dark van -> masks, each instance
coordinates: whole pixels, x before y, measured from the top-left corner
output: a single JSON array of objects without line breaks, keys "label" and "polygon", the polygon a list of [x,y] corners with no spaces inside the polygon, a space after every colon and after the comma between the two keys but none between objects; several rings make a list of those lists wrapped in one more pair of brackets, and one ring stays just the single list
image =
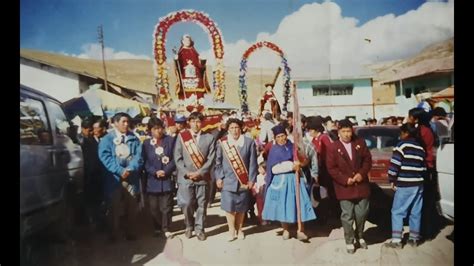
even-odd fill
[{"label": "dark van", "polygon": [[83,182],[83,157],[81,148],[76,139],[77,128],[67,119],[59,101],[46,94],[20,84],[20,226],[20,237],[21,241],[33,234],[49,227],[64,233],[71,228],[73,213],[71,206],[73,199],[82,192]]}]

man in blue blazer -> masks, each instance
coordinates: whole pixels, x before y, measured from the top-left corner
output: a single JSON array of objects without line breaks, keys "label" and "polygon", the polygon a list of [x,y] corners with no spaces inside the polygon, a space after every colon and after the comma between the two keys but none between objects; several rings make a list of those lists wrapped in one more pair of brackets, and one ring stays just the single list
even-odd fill
[{"label": "man in blue blazer", "polygon": [[115,127],[100,141],[98,150],[99,158],[107,170],[105,177],[104,192],[105,199],[108,207],[108,218],[110,229],[110,241],[115,242],[119,233],[119,226],[120,210],[123,208],[127,217],[127,223],[125,227],[125,238],[128,240],[136,240],[134,224],[138,209],[139,181],[139,175],[142,166],[141,151],[142,148],[139,139],[129,130],[130,116],[125,113],[118,113],[111,118]]},{"label": "man in blue blazer", "polygon": [[151,134],[151,138],[144,141],[142,150],[143,154],[144,166],[146,174],[146,190],[150,205],[150,211],[152,215],[155,232],[155,236],[161,236],[163,233],[166,238],[171,238],[170,226],[172,221],[173,197],[174,183],[171,176],[173,172],[176,168],[173,157],[173,153],[175,138],[165,134],[164,124],[163,121],[156,117],[151,117],[148,122],[148,129]]}]

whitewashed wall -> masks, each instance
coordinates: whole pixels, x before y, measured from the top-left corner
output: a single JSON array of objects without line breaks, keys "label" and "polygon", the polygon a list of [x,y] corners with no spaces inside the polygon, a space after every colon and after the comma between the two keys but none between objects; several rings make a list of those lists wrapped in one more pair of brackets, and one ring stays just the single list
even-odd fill
[{"label": "whitewashed wall", "polygon": [[[298,81],[298,96],[300,108],[300,112],[306,115],[318,115],[325,116],[329,115],[334,119],[342,119],[348,116],[355,116],[360,123],[364,119],[373,116],[372,95],[372,85],[370,79],[342,79],[340,80],[322,81],[318,80]],[[324,96],[313,96],[313,92],[312,85],[317,85],[328,84],[330,83],[335,85],[338,84],[353,84],[353,95]]]},{"label": "whitewashed wall", "polygon": [[20,59],[20,83],[27,86],[43,92],[52,96],[62,102],[66,101],[72,98],[76,97],[80,94],[79,83],[79,76],[76,74],[45,65],[41,65],[38,63],[23,59]]}]

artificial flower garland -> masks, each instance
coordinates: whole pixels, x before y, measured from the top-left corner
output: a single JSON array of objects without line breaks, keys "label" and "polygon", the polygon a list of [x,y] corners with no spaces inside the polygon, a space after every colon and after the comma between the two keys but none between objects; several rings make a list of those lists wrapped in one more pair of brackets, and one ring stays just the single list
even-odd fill
[{"label": "artificial flower garland", "polygon": [[267,41],[262,41],[254,44],[247,49],[244,53],[240,64],[239,85],[240,89],[239,92],[239,96],[241,103],[241,107],[243,112],[247,112],[249,111],[247,99],[248,94],[247,93],[246,77],[248,57],[255,51],[261,48],[266,47],[276,52],[281,58],[281,62],[283,66],[284,90],[283,92],[284,102],[282,110],[286,112],[289,100],[290,94],[290,73],[291,69],[289,68],[287,60],[282,50],[275,44],[271,42]]},{"label": "artificial flower garland", "polygon": [[181,10],[176,12],[172,12],[165,16],[160,18],[158,23],[155,27],[153,38],[154,38],[154,54],[155,62],[154,66],[155,74],[155,85],[158,91],[160,105],[164,105],[171,101],[169,89],[168,70],[169,68],[166,63],[166,50],[165,46],[166,42],[166,34],[169,28],[174,24],[178,22],[195,22],[203,28],[203,30],[209,33],[209,39],[212,44],[216,61],[216,66],[213,72],[213,88],[215,91],[214,100],[222,102],[224,101],[225,93],[225,74],[223,62],[223,58],[224,52],[222,34],[216,23],[211,20],[208,14],[189,9],[187,10]]}]

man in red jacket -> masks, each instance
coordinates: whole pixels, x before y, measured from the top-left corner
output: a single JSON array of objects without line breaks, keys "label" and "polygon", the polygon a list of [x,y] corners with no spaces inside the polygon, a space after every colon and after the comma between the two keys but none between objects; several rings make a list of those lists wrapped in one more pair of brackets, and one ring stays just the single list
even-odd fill
[{"label": "man in red jacket", "polygon": [[[372,161],[370,152],[367,147],[364,140],[353,136],[352,124],[349,120],[345,119],[339,122],[338,129],[339,140],[335,141],[329,148],[327,156],[327,167],[333,181],[336,197],[340,202],[341,210],[341,221],[344,231],[347,252],[351,254],[355,253],[355,239],[361,248],[367,249],[367,245],[363,237],[364,227],[369,209],[369,202],[370,190],[368,174],[371,168]],[[354,232],[353,225],[354,219],[356,224],[356,229]]]}]

